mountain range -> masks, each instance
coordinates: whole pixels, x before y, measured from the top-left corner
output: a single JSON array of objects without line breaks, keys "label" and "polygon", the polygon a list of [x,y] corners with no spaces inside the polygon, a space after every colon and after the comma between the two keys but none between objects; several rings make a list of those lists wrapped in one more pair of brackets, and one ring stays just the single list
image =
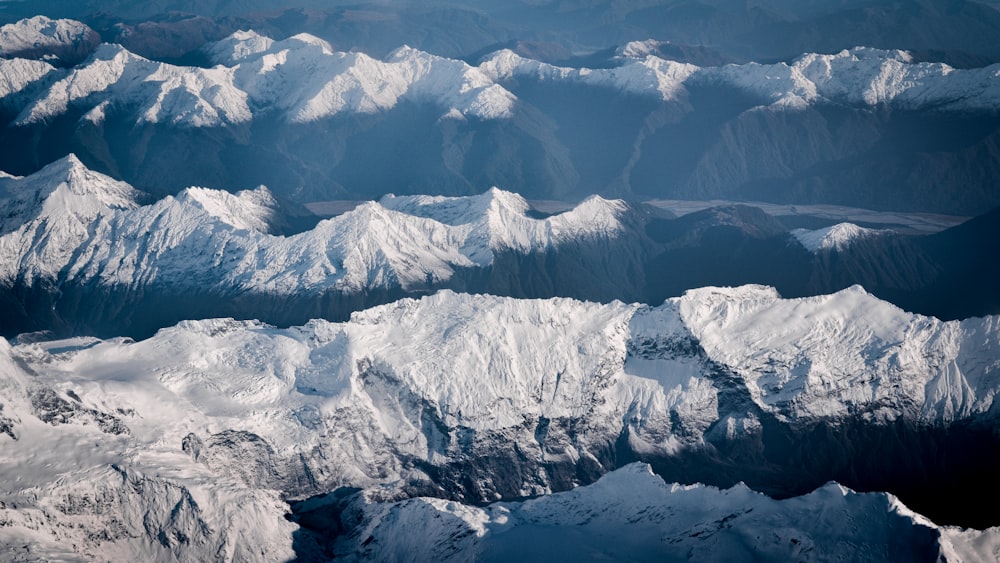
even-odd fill
[{"label": "mountain range", "polygon": [[0,559],[16,561],[356,561],[749,560],[1000,561],[995,475],[1000,469],[1000,183],[1000,2],[939,0],[641,0],[403,0],[390,2],[217,0],[0,0]]},{"label": "mountain range", "polygon": [[[277,41],[247,30],[204,47],[210,67],[180,66],[141,57],[118,45],[104,44],[78,65],[62,69],[37,60],[3,59],[7,80],[0,98],[4,123],[0,168],[23,176],[70,152],[95,169],[161,197],[194,184],[234,190],[265,184],[279,196],[302,203],[335,199],[373,199],[386,193],[468,195],[499,185],[530,198],[577,200],[594,193],[633,200],[656,198],[753,200],[786,203],[830,203],[868,208],[978,215],[1000,205],[996,183],[998,79],[996,66],[961,69],[942,63],[921,62],[910,52],[857,47],[826,54],[804,54],[788,62],[699,66],[662,58],[662,42],[624,44],[604,68],[555,66],[505,49],[487,54],[472,64],[403,46],[379,60],[359,51],[339,51],[315,36],[300,34]],[[49,24],[36,18],[11,25],[30,28]]]},{"label": "mountain range", "polygon": [[413,1],[380,2],[289,0],[282,2],[211,0],[160,0],[138,3],[127,0],[36,0],[28,2],[4,2],[0,7],[0,21],[11,22],[33,15],[82,19],[100,32],[106,41],[128,43],[129,48],[155,58],[183,56],[238,29],[254,28],[282,38],[306,31],[347,48],[382,55],[405,43],[446,56],[458,57],[512,43],[555,60],[651,37],[667,40],[682,53],[710,53],[729,62],[790,59],[805,51],[833,51],[856,45],[914,50],[925,57],[959,66],[973,66],[1000,62],[994,34],[1000,25],[996,1],[906,0],[857,0],[819,1],[761,0],[750,3],[721,0],[648,0],[626,3],[603,0],[518,1],[466,0],[461,2]]},{"label": "mountain range", "polygon": [[289,326],[317,318],[343,320],[359,309],[441,289],[535,298],[560,296],[601,301],[638,301],[656,305],[687,290],[708,285],[770,284],[789,297],[824,294],[857,284],[907,309],[948,319],[996,313],[1000,305],[992,260],[998,224],[995,212],[932,235],[906,235],[844,223],[813,229],[790,229],[760,209],[743,205],[715,207],[677,217],[650,205],[593,197],[552,216],[536,210],[521,196],[495,188],[476,196],[386,196],[331,218],[310,217],[263,187],[236,193],[193,187],[155,201],[127,184],[90,170],[71,155],[26,178],[0,177],[0,202],[6,211],[0,223],[0,297],[3,332],[11,337],[24,332],[51,331],[58,335],[89,334],[142,337],[186,319],[232,316]]},{"label": "mountain range", "polygon": [[[945,537],[984,558],[997,544],[996,532],[942,532],[886,495],[859,495],[825,483],[834,479],[856,490],[889,491],[915,510],[945,524],[984,527],[997,523],[991,504],[971,502],[990,487],[997,468],[998,316],[948,322],[906,313],[855,286],[832,295],[788,300],[765,286],[696,289],[656,307],[616,302],[605,305],[568,299],[530,300],[440,292],[417,300],[407,299],[353,314],[347,323],[314,322],[282,330],[254,321],[186,321],[142,341],[83,338],[0,346],[3,383],[3,482],[11,484],[1,505],[3,545],[22,545],[31,556],[51,558],[60,547],[88,556],[197,559],[212,553],[254,558],[315,557],[341,548],[379,560],[412,544],[464,559],[476,552],[464,548],[492,538],[482,527],[537,524],[582,534],[591,517],[619,528],[643,514],[648,533],[592,540],[606,551],[649,540],[650,553],[675,553],[701,546],[709,553],[729,553],[729,534],[767,533],[758,547],[789,555],[847,534],[854,546],[875,545],[873,558],[892,558],[901,541],[923,556],[944,549]],[[465,505],[524,498],[584,485],[639,459],[668,481],[730,487],[740,482],[777,498],[810,496],[777,502],[746,490],[670,489],[635,465],[589,489],[523,504],[475,508]],[[823,532],[798,518],[831,510],[863,515],[862,529]],[[610,506],[601,502],[611,490],[634,491]],[[706,514],[683,507],[699,499],[713,503]],[[509,538],[538,536],[529,526]]]}]

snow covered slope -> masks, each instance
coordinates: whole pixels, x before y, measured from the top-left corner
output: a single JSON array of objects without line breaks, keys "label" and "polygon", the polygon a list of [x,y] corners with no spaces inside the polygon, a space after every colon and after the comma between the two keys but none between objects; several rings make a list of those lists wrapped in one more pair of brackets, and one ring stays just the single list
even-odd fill
[{"label": "snow covered slope", "polygon": [[55,68],[47,62],[27,59],[16,58],[12,59],[0,59],[0,99],[6,105],[18,107],[18,103],[25,103],[18,98],[24,97],[28,88],[55,72]]},{"label": "snow covered slope", "polygon": [[103,122],[105,109],[110,106],[124,106],[134,113],[136,123],[168,123],[173,125],[194,127],[244,122],[251,118],[245,93],[233,85],[233,69],[221,67],[209,69],[179,67],[148,60],[131,53],[120,46],[103,44],[83,63],[55,82],[41,95],[25,106],[16,122],[22,125],[50,120],[73,109],[85,113],[84,119],[95,122]]},{"label": "snow covered slope", "polygon": [[[148,557],[199,556],[207,549],[286,555],[293,526],[282,519],[278,496],[301,498],[348,486],[366,488],[371,502],[425,495],[478,502],[549,493],[592,482],[632,454],[655,460],[697,460],[700,452],[768,441],[768,419],[794,429],[816,423],[864,425],[869,433],[890,425],[945,429],[952,423],[995,426],[995,395],[1000,386],[1000,328],[996,317],[946,323],[905,313],[856,289],[818,298],[784,300],[769,288],[752,286],[696,290],[656,308],[618,303],[604,305],[561,299],[531,301],[443,292],[418,300],[408,299],[355,314],[346,324],[318,321],[288,330],[226,319],[184,322],[145,341],[84,339],[0,346],[3,406],[0,433],[7,470],[0,471],[5,526],[0,531],[2,543],[22,542],[38,550],[56,550],[69,537],[80,551]],[[372,557],[392,556],[393,542],[366,539],[396,537],[391,515],[454,513],[441,530],[502,528],[506,513],[512,532],[532,542],[531,522],[548,526],[629,520],[648,506],[658,515],[635,542],[685,530],[665,506],[673,503],[696,527],[729,515],[728,503],[761,503],[758,511],[736,515],[740,530],[781,529],[782,515],[864,510],[876,535],[850,535],[850,542],[895,542],[917,531],[908,513],[889,497],[855,495],[832,485],[804,499],[775,503],[741,488],[722,493],[703,488],[669,490],[634,466],[594,490],[630,479],[653,492],[629,497],[602,515],[580,493],[516,506],[476,509],[427,500],[375,507],[365,517],[372,524],[353,537]],[[820,528],[788,529],[805,549],[827,545]],[[709,554],[732,549],[730,532],[707,527]],[[790,537],[760,545],[794,550]],[[928,546],[938,539],[930,525],[917,518],[916,527],[928,526]],[[710,500],[721,512],[697,512]]]},{"label": "snow covered slope", "polygon": [[246,122],[259,113],[279,112],[289,122],[308,122],[341,114],[376,113],[391,109],[403,98],[438,106],[444,115],[451,111],[482,119],[509,117],[515,96],[490,81],[481,71],[464,63],[403,47],[381,62],[361,53],[334,52],[326,42],[305,33],[277,42],[244,31],[207,50],[221,65],[208,69],[175,66],[142,58],[117,45],[102,45],[93,55],[24,109],[17,123],[27,125],[62,115],[72,108],[86,112],[90,121],[102,121],[105,106],[126,108],[138,123],[167,123],[190,127],[216,126]]},{"label": "snow covered slope", "polygon": [[644,464],[636,463],[611,472],[592,485],[523,502],[497,503],[479,508],[433,498],[418,498],[389,504],[361,503],[353,509],[361,515],[362,523],[338,544],[339,554],[347,560],[397,561],[410,560],[461,561],[544,561],[559,560],[698,561],[864,560],[868,561],[925,560],[969,561],[988,560],[1000,546],[1000,529],[970,533],[954,528],[941,528],[909,510],[893,496],[881,493],[860,494],[833,483],[800,497],[777,501],[738,485],[726,491],[704,486],[667,485]]},{"label": "snow covered slope", "polygon": [[626,60],[620,67],[606,69],[568,68],[555,66],[523,57],[509,50],[503,50],[489,55],[479,67],[494,80],[502,83],[519,78],[529,78],[541,81],[575,83],[618,90],[633,95],[661,97],[665,102],[679,98],[684,92],[683,83],[699,70],[697,66],[665,60],[652,56]]},{"label": "snow covered slope", "polygon": [[[282,518],[287,508],[275,491],[254,490],[204,470],[184,455],[170,456],[145,466],[136,456],[147,449],[144,441],[135,442],[125,419],[138,416],[128,404],[132,397],[122,397],[115,401],[119,406],[85,404],[69,387],[57,388],[12,356],[9,343],[0,339],[0,429],[4,440],[0,466],[0,558],[11,560],[84,561],[93,559],[167,561],[287,559],[293,556],[292,535],[296,528]],[[68,349],[96,344],[81,338],[68,344]]]},{"label": "snow covered slope", "polygon": [[[457,269],[489,266],[496,251],[530,252],[555,248],[566,243],[588,239],[614,239],[622,229],[618,217],[628,209],[623,202],[591,198],[569,212],[543,219],[530,219],[524,198],[496,189],[468,198],[388,197],[327,220],[305,233],[287,237],[266,234],[278,205],[265,187],[235,194],[195,187],[147,206],[138,205],[139,194],[128,185],[89,170],[72,156],[54,163],[28,178],[0,178],[0,198],[7,215],[0,220],[0,281],[33,284],[48,282],[83,285],[93,282],[109,288],[167,287],[177,289],[283,295],[320,294],[331,291],[352,292],[392,288],[409,290],[451,278]],[[456,216],[453,208],[464,208],[463,216]]]}]

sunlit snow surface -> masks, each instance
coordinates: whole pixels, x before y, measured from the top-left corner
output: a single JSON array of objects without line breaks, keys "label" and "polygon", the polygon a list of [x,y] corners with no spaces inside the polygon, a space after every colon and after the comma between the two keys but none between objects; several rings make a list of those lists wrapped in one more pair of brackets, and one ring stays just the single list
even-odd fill
[{"label": "sunlit snow surface", "polygon": [[[443,292],[418,300],[408,299],[354,314],[348,323],[315,322],[289,330],[224,319],[184,322],[144,341],[81,339],[0,347],[3,400],[2,497],[0,544],[26,543],[42,550],[73,544],[80,553],[152,558],[174,555],[196,559],[208,549],[274,559],[288,556],[293,525],[284,520],[278,494],[309,495],[343,486],[378,487],[383,498],[398,486],[428,478],[405,459],[445,465],[456,447],[426,424],[430,419],[447,428],[503,433],[525,453],[570,461],[590,455],[588,446],[614,440],[626,427],[634,450],[666,455],[703,443],[708,426],[723,418],[732,437],[754,432],[757,421],[747,412],[721,412],[712,376],[721,366],[731,370],[757,406],[787,421],[862,416],[872,423],[900,419],[928,423],[989,418],[1000,383],[1000,330],[996,316],[951,323],[909,314],[854,287],[829,296],[787,300],[768,287],[697,289],[657,307],[586,303],[568,299],[524,300]],[[672,502],[723,509],[732,497],[766,505],[732,532],[782,534],[784,517],[799,522],[828,503],[910,530],[915,524],[894,500],[878,495],[856,496],[831,486],[805,499],[775,503],[743,489],[722,493],[709,489],[672,489],[645,475],[637,485],[660,491],[644,500],[624,497],[622,511],[598,515],[622,526],[639,517],[632,499],[658,506],[633,540],[637,549],[688,521],[666,517]],[[573,506],[571,496],[509,508],[526,527],[509,537],[538,538],[534,527],[577,522],[587,511],[541,507]],[[537,451],[532,423],[542,418],[588,421],[561,453]],[[501,525],[501,509],[458,508],[441,501],[411,501],[427,505],[422,511],[458,512],[463,520]],[[818,550],[829,537],[812,523],[790,528],[789,535]],[[947,532],[964,549],[995,549],[995,540]],[[532,479],[515,492],[520,496],[550,493],[548,482]],[[716,532],[708,554],[728,553],[730,532]],[[716,521],[713,511],[691,517],[689,526]],[[852,543],[884,540],[859,533]],[[497,547],[502,555],[519,549],[515,544]],[[385,543],[368,551],[381,560]],[[768,535],[760,545],[785,542]],[[375,525],[395,526],[376,514]]]}]

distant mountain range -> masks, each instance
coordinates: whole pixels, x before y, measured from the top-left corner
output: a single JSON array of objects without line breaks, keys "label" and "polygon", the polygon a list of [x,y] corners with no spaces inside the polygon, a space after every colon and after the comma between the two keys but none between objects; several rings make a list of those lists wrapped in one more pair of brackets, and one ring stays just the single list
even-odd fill
[{"label": "distant mountain range", "polygon": [[136,3],[128,0],[37,0],[0,3],[0,17],[10,22],[37,14],[81,19],[99,31],[107,42],[125,42],[130,49],[151,57],[181,57],[236,30],[252,28],[280,38],[308,31],[347,49],[358,49],[380,57],[404,43],[441,55],[460,57],[517,41],[554,61],[646,38],[665,39],[686,52],[710,51],[733,62],[788,60],[804,52],[829,52],[860,45],[917,51],[924,57],[958,66],[980,66],[1000,61],[1000,50],[995,41],[1000,19],[996,1],[914,0],[849,0],[823,1],[761,0],[749,3],[729,0],[646,0],[626,3],[607,0],[471,0],[452,2],[417,0],[363,3],[355,1],[288,0],[278,3],[261,0],[159,0]]},{"label": "distant mountain range", "polygon": [[[750,200],[785,203],[830,203],[870,208],[976,215],[1000,206],[1000,113],[1000,66],[959,69],[940,63],[925,63],[909,52],[863,48],[800,56],[787,63],[698,66],[669,59],[670,47],[659,40],[624,44],[596,68],[557,66],[502,49],[470,63],[407,47],[397,48],[383,59],[337,50],[324,40],[304,33],[279,41],[243,30],[204,47],[204,56],[212,67],[179,66],[144,58],[119,45],[102,44],[84,61],[68,68],[33,59],[1,59],[0,120],[7,124],[0,136],[0,168],[23,176],[71,152],[93,168],[161,197],[195,184],[234,191],[265,183],[277,196],[302,203],[334,199],[374,199],[386,193],[470,195],[497,185],[531,198],[577,200],[592,194],[635,200],[654,198]],[[51,23],[36,17],[9,27],[26,36]],[[91,31],[77,28],[73,45],[90,45]]]}]

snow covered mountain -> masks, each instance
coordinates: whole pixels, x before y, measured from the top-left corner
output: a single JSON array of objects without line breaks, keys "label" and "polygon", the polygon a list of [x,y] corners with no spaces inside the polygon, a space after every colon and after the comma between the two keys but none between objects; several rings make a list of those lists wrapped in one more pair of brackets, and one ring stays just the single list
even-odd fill
[{"label": "snow covered mountain", "polygon": [[[386,197],[320,223],[310,230],[290,237],[268,234],[279,206],[266,187],[235,194],[195,187],[148,205],[140,205],[140,194],[128,185],[89,170],[72,156],[54,163],[28,178],[0,178],[4,216],[0,224],[0,280],[11,290],[53,296],[53,310],[91,302],[85,295],[101,295],[112,317],[124,309],[127,316],[146,299],[179,315],[206,316],[197,296],[231,301],[232,314],[266,314],[270,306],[251,303],[254,298],[279,304],[298,301],[298,311],[285,311],[304,321],[309,315],[344,316],[368,298],[383,302],[393,295],[425,291],[434,287],[463,287],[469,275],[490,270],[497,255],[526,256],[589,244],[607,252],[569,253],[569,262],[608,261],[619,238],[625,238],[631,206],[594,196],[566,213],[540,219],[532,218],[523,197],[496,189],[468,198]],[[161,318],[143,329],[151,333],[164,325]],[[157,318],[158,312],[144,307],[147,318]],[[68,314],[104,314],[91,309]],[[349,300],[338,309],[336,298]],[[29,307],[30,297],[19,301]]]},{"label": "snow covered mountain", "polygon": [[[862,559],[870,561],[917,560],[975,561],[995,555],[1000,537],[996,529],[984,532],[939,527],[912,512],[890,494],[859,494],[832,483],[798,498],[776,501],[740,485],[723,491],[712,487],[668,485],[652,473],[648,465],[636,463],[608,474],[592,485],[524,502],[497,503],[480,508],[437,499],[419,498],[388,504],[361,504],[346,509],[361,513],[361,523],[338,547],[337,555],[348,560],[398,561],[410,558],[441,561],[550,561],[554,559],[654,561],[673,560],[787,560]],[[854,523],[863,521],[863,531]]]},{"label": "snow covered mountain", "polygon": [[[670,101],[685,97],[687,85],[709,84],[740,89],[768,103],[795,106],[826,102],[865,107],[886,104],[909,110],[994,110],[1000,102],[1000,66],[969,70],[952,68],[942,63],[916,63],[906,52],[857,48],[830,55],[806,54],[789,64],[760,65],[755,63],[701,68],[648,55],[638,58],[623,57],[621,67],[609,69],[564,68],[524,58],[506,49],[487,56],[477,67],[403,46],[381,62],[362,53],[335,52],[327,42],[305,33],[278,42],[246,30],[205,48],[218,67],[211,69],[178,66],[146,60],[118,46],[105,45],[26,108],[17,122],[24,125],[60,116],[73,107],[85,113],[108,104],[134,108],[137,123],[162,122],[201,127],[248,121],[258,112],[279,111],[290,122],[309,122],[341,114],[376,113],[392,109],[403,97],[429,103],[447,113],[487,120],[512,117],[517,96],[505,87],[516,77],[530,77],[544,82],[575,83]],[[643,54],[632,48],[622,52]]]},{"label": "snow covered mountain", "polygon": [[166,123],[190,127],[209,127],[250,121],[256,113],[280,112],[290,123],[309,122],[341,114],[376,113],[391,109],[404,97],[432,104],[444,112],[484,119],[509,117],[514,96],[485,77],[482,72],[462,62],[433,56],[404,46],[383,62],[361,53],[336,52],[324,41],[304,33],[278,42],[244,31],[208,49],[217,62],[229,64],[209,69],[176,66],[144,59],[117,45],[102,45],[88,61],[76,68],[23,110],[16,123],[24,125],[52,119],[72,109],[85,112],[85,120],[102,122],[106,106],[129,108],[137,123]]},{"label": "snow covered mountain", "polygon": [[67,64],[74,64],[80,62],[93,52],[100,43],[100,36],[93,30],[81,22],[65,19],[54,20],[44,16],[36,16],[13,23],[0,26],[0,57],[14,57],[36,59],[52,59]]},{"label": "snow covered mountain", "polygon": [[1000,99],[999,67],[963,68],[920,61],[908,52],[857,47],[828,54],[804,54],[786,63],[698,66],[662,58],[648,45],[627,45],[603,68],[557,66],[502,49],[468,63],[404,46],[379,59],[357,51],[339,51],[315,35],[299,34],[277,41],[252,31],[240,31],[204,48],[212,67],[184,66],[143,58],[118,45],[101,45],[89,58],[73,68],[55,70],[37,61],[7,60],[3,121],[13,125],[0,135],[0,168],[20,174],[30,174],[57,155],[75,153],[94,167],[157,195],[174,194],[191,184],[235,188],[266,184],[280,196],[298,201],[377,198],[386,193],[468,195],[494,184],[539,199],[577,200],[597,192],[612,197],[756,200],[777,202],[832,203],[883,209],[905,200],[910,209],[972,215],[1000,206],[1000,194],[992,182]]},{"label": "snow covered mountain", "polygon": [[[0,330],[12,337],[22,332],[51,330],[61,335],[84,334],[145,336],[183,320],[232,315],[287,326],[318,318],[343,321],[353,311],[442,288],[532,298],[561,296],[608,302],[615,299],[655,304],[703,285],[759,283],[774,285],[787,296],[818,295],[857,284],[912,311],[948,318],[997,312],[989,280],[978,290],[977,276],[960,276],[944,285],[941,272],[974,269],[988,254],[966,251],[991,235],[909,237],[847,225],[792,231],[758,209],[744,206],[719,207],[673,219],[647,206],[593,196],[562,213],[549,216],[533,211],[523,197],[495,188],[474,197],[386,196],[293,234],[276,234],[287,221],[287,208],[265,187],[235,193],[194,187],[156,201],[121,182],[91,170],[72,156],[56,161],[30,177],[0,177]],[[986,216],[977,222],[991,226],[996,220]]]},{"label": "snow covered mountain", "polygon": [[908,53],[858,47],[833,54],[805,54],[788,64],[733,64],[704,68],[661,59],[640,46],[629,44],[622,49],[622,66],[612,69],[562,68],[524,58],[508,50],[489,55],[480,66],[499,83],[518,76],[530,76],[549,81],[575,81],[612,88],[638,95],[659,95],[668,100],[678,98],[688,84],[696,87],[706,84],[734,87],[775,105],[802,106],[818,103],[835,103],[853,106],[891,105],[905,109],[966,110],[994,110],[1000,101],[1000,64],[980,69],[955,69],[943,63],[916,63]]},{"label": "snow covered mountain", "polygon": [[815,253],[824,250],[843,250],[850,246],[854,241],[883,234],[885,230],[870,229],[858,226],[851,223],[839,223],[832,226],[814,230],[802,229],[796,229],[792,231],[793,237],[808,250]]},{"label": "snow covered mountain", "polygon": [[495,251],[529,253],[588,238],[614,239],[622,230],[619,218],[628,205],[594,196],[567,213],[541,219],[530,218],[524,198],[495,188],[479,196],[462,198],[394,197],[368,203],[335,218],[324,220],[311,231],[286,238],[267,234],[277,204],[266,188],[236,193],[194,187],[150,205],[139,206],[139,194],[128,185],[91,171],[71,156],[54,163],[27,179],[5,178],[4,220],[0,227],[4,267],[0,279],[96,283],[110,287],[134,287],[154,283],[186,289],[209,289],[216,285],[283,296],[312,291],[385,289],[397,286],[405,290],[426,286],[427,279],[448,280],[457,269],[491,264]]},{"label": "snow covered mountain", "polygon": [[[348,323],[315,322],[289,329],[223,319],[182,323],[144,341],[87,339],[1,345],[4,449],[3,496],[3,544],[27,545],[30,553],[48,549],[197,558],[209,550],[276,558],[317,541],[305,531],[296,546],[278,499],[301,499],[347,487],[366,488],[365,502],[395,501],[419,495],[478,502],[543,494],[589,483],[633,458],[648,460],[666,479],[729,486],[739,481],[780,496],[803,494],[836,477],[854,488],[895,491],[908,505],[933,517],[980,526],[995,521],[988,506],[977,512],[963,500],[1000,466],[996,451],[996,395],[1000,387],[1000,319],[994,317],[947,323],[906,313],[855,288],[824,297],[784,300],[766,286],[699,289],[655,307],[615,303],[604,305],[561,299],[532,301],[444,292],[356,313]],[[737,517],[738,529],[755,530],[765,513],[782,522],[786,511],[867,508],[871,526],[889,526],[891,540],[842,529],[851,543],[892,541],[923,529],[931,550],[938,537],[931,526],[882,495],[858,496],[830,486],[805,499],[776,503],[739,488],[723,494],[702,488],[669,490],[634,467],[596,489],[626,480],[661,491],[643,498],[659,506],[717,498],[718,519],[727,515],[728,497],[762,503],[758,515]],[[441,534],[477,521],[492,529],[506,510],[511,524],[583,522],[587,517],[586,492],[515,506],[476,509],[423,500],[367,508],[353,541],[377,559],[413,536],[394,538],[394,514],[453,512]],[[630,496],[604,517],[620,523],[645,508]],[[316,503],[292,505],[305,527]],[[817,529],[808,528],[800,540],[824,545]],[[726,536],[711,532],[711,549],[727,549]],[[992,549],[996,539],[976,543],[966,536],[971,549]],[[970,449],[977,453],[959,468],[950,464]],[[668,532],[664,519],[653,519],[656,537]]]}]

